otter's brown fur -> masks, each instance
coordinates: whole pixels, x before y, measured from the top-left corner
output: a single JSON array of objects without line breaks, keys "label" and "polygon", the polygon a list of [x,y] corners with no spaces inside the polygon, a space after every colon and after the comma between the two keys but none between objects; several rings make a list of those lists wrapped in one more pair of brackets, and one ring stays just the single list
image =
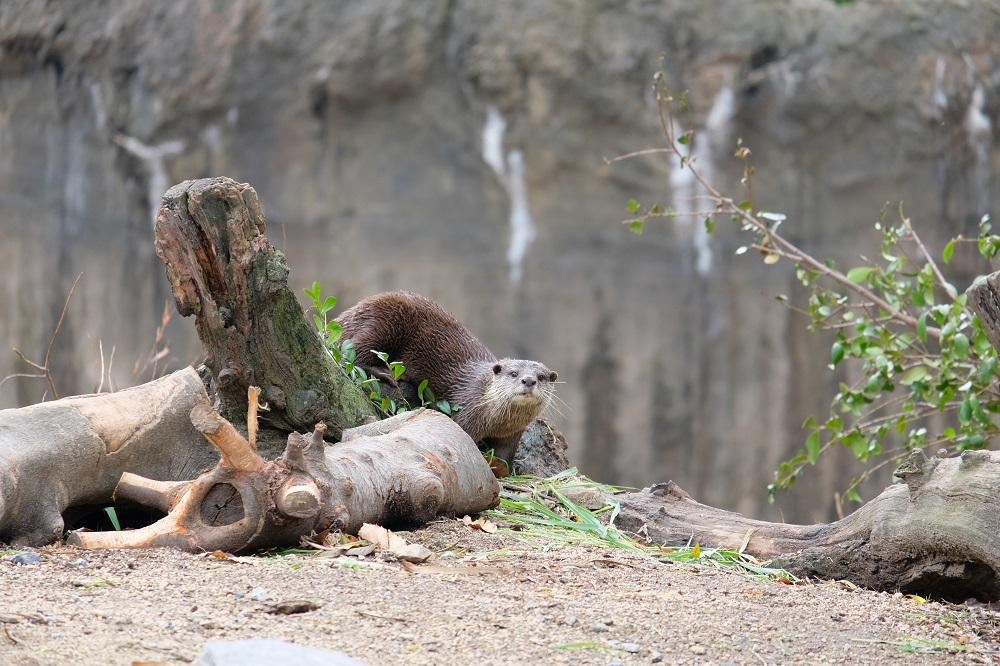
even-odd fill
[{"label": "otter's brown fur", "polygon": [[496,456],[511,464],[522,433],[548,404],[557,374],[535,360],[499,359],[459,321],[431,299],[411,292],[396,291],[375,295],[360,302],[336,318],[343,328],[343,337],[353,343],[357,355],[354,363],[366,368],[385,370],[385,365],[373,351],[385,352],[392,361],[400,361],[405,367],[404,380],[416,384],[426,379],[435,396],[462,407],[454,419],[478,443],[494,450]]}]

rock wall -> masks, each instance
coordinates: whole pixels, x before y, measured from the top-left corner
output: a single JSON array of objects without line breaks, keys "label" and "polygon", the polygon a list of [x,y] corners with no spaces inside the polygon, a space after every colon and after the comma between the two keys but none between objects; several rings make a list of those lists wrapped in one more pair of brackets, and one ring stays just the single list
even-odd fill
[{"label": "rock wall", "polygon": [[[657,144],[649,77],[662,63],[674,88],[688,90],[693,108],[680,122],[705,131],[696,147],[701,167],[728,185],[737,180],[731,147],[739,136],[754,150],[756,201],[790,215],[784,229],[807,249],[846,261],[877,246],[872,224],[885,200],[901,200],[933,245],[954,232],[974,233],[978,218],[995,207],[1000,99],[1000,11],[995,2],[922,0],[836,4],[827,0],[640,1],[601,2],[438,0],[290,3],[275,0],[74,2],[5,0],[0,11],[0,341],[39,359],[76,272],[85,273],[53,354],[58,386],[63,393],[94,390],[100,379],[99,341],[115,387],[143,380],[157,370],[198,360],[192,324],[173,317],[158,348],[169,348],[153,369],[147,362],[168,294],[152,248],[151,214],[168,184],[188,178],[225,174],[254,184],[266,208],[272,239],[287,251],[298,286],[318,279],[346,305],[377,290],[406,287],[438,298],[500,354],[537,357],[561,373],[559,416],[574,462],[599,479],[637,485],[672,477],[701,501],[766,517],[806,520],[830,517],[833,494],[856,470],[845,456],[817,471],[771,508],[763,492],[776,462],[802,445],[801,420],[827,408],[837,383],[824,367],[829,341],[806,331],[802,320],[769,300],[776,294],[801,295],[788,266],[732,256],[740,234],[724,227],[708,240],[697,223],[656,224],[639,238],[619,226],[629,196],[689,210],[692,185],[672,165],[652,158],[607,166],[604,158]],[[0,407],[38,401],[44,384],[25,378],[0,387]],[[987,268],[965,254],[955,257],[961,283]],[[12,353],[2,352],[0,376],[20,369]]]}]

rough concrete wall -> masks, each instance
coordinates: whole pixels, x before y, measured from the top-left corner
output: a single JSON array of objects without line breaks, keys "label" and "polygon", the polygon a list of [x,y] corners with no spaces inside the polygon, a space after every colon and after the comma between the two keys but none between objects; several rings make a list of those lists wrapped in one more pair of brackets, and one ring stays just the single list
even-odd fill
[{"label": "rough concrete wall", "polygon": [[[439,0],[290,3],[275,0],[60,2],[6,0],[0,7],[0,339],[40,357],[74,274],[85,273],[56,352],[57,380],[63,393],[93,390],[99,376],[98,340],[116,349],[114,376],[119,386],[145,378],[133,370],[152,344],[167,292],[152,249],[150,212],[167,185],[186,178],[225,174],[254,184],[269,214],[271,237],[287,250],[300,287],[317,278],[346,305],[374,291],[405,286],[439,299],[500,354],[536,357],[560,371],[564,426],[575,463],[597,478],[636,485],[672,477],[702,501],[770,518],[763,491],[776,462],[801,445],[801,420],[826,408],[837,384],[824,368],[828,342],[769,299],[776,294],[801,295],[787,266],[765,267],[748,255],[734,258],[740,236],[725,227],[706,245],[697,224],[662,224],[638,238],[618,226],[628,197],[682,206],[686,184],[666,164],[649,159],[608,167],[603,159],[657,142],[649,81],[661,58],[675,87],[690,90],[693,112],[682,122],[714,130],[701,146],[701,165],[727,184],[737,179],[730,148],[738,136],[751,145],[758,170],[755,199],[790,216],[784,228],[807,249],[844,260],[876,248],[872,225],[884,201],[901,199],[932,243],[960,230],[968,234],[995,202],[1000,71],[1000,12],[994,2],[862,1],[841,8],[826,0],[719,0],[711,2],[598,2]],[[824,519],[853,466],[844,458],[816,473],[780,503],[786,519]],[[174,319],[168,331],[173,365],[191,362],[199,353],[190,322]],[[24,380],[0,388],[0,407],[37,401],[44,386]],[[966,279],[987,268],[968,257],[956,257]],[[14,355],[0,353],[0,375],[15,370]]]}]

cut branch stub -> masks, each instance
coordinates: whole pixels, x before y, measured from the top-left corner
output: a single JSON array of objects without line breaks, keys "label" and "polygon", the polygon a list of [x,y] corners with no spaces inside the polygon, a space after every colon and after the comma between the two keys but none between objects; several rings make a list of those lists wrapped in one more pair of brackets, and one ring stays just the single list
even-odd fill
[{"label": "cut branch stub", "polygon": [[351,441],[331,446],[324,441],[325,424],[318,424],[311,435],[290,434],[284,454],[273,462],[261,459],[227,421],[210,409],[194,409],[191,420],[222,453],[222,460],[214,469],[186,485],[164,484],[132,475],[124,476],[115,496],[145,505],[170,510],[167,516],[149,527],[127,532],[73,532],[67,542],[87,548],[114,548],[172,546],[191,551],[211,550],[240,551],[279,545],[295,545],[305,535],[329,528],[355,532],[364,523],[422,523],[440,514],[476,513],[492,506],[498,501],[499,485],[472,439],[453,421],[439,412],[420,410],[393,418],[376,436],[348,436]]},{"label": "cut branch stub", "polygon": [[270,244],[265,235],[265,219],[254,189],[226,177],[182,182],[166,192],[156,222],[156,252],[166,266],[167,277],[179,312],[184,316],[195,315],[197,332],[208,355],[206,363],[211,372],[221,404],[220,413],[231,421],[242,422],[247,411],[249,386],[260,386],[270,410],[268,420],[272,426],[286,431],[307,430],[320,420],[329,424],[333,436],[375,414],[369,399],[340,371],[306,318],[287,282],[289,271],[284,255]]}]

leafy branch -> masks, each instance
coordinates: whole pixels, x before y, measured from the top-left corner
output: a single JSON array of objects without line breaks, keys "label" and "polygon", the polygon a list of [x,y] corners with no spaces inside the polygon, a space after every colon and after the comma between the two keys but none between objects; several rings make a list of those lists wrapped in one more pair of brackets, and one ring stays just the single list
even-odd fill
[{"label": "leafy branch", "polygon": [[[688,169],[704,193],[697,196],[704,210],[680,213],[656,203],[646,208],[633,198],[625,205],[631,216],[621,222],[638,235],[649,219],[698,215],[710,235],[716,228],[716,219],[728,217],[738,228],[752,236],[752,243],[735,251],[739,255],[755,248],[768,265],[787,260],[794,266],[797,278],[810,292],[805,307],[794,306],[783,296],[777,298],[788,307],[809,317],[811,328],[835,331],[828,367],[832,371],[845,362],[854,381],[841,383],[826,419],[807,418],[803,426],[808,432],[802,450],[779,465],[768,494],[789,486],[804,470],[837,444],[847,447],[856,458],[872,465],[847,488],[846,496],[860,502],[857,485],[874,472],[905,457],[911,450],[939,447],[950,451],[983,448],[999,430],[993,415],[1000,412],[1000,390],[996,385],[997,356],[977,317],[966,309],[966,298],[946,278],[941,267],[900,206],[896,223],[889,226],[885,208],[876,227],[881,236],[879,259],[844,270],[803,250],[780,232],[785,214],[760,210],[753,202],[751,185],[754,174],[750,148],[738,140],[733,156],[742,163],[743,198],[723,194],[699,169],[693,146],[698,137],[692,130],[678,135],[674,115],[675,106],[686,107],[686,95],[673,96],[666,87],[664,73],[658,72],[653,83],[663,147],[636,151],[607,162],[662,155],[673,161],[672,168]],[[982,217],[976,242],[981,257],[990,261],[1000,249],[1000,236],[993,234],[989,216]],[[943,246],[940,262],[950,263],[957,243],[974,241],[958,237]],[[937,428],[932,434],[928,429],[931,415]]]}]

